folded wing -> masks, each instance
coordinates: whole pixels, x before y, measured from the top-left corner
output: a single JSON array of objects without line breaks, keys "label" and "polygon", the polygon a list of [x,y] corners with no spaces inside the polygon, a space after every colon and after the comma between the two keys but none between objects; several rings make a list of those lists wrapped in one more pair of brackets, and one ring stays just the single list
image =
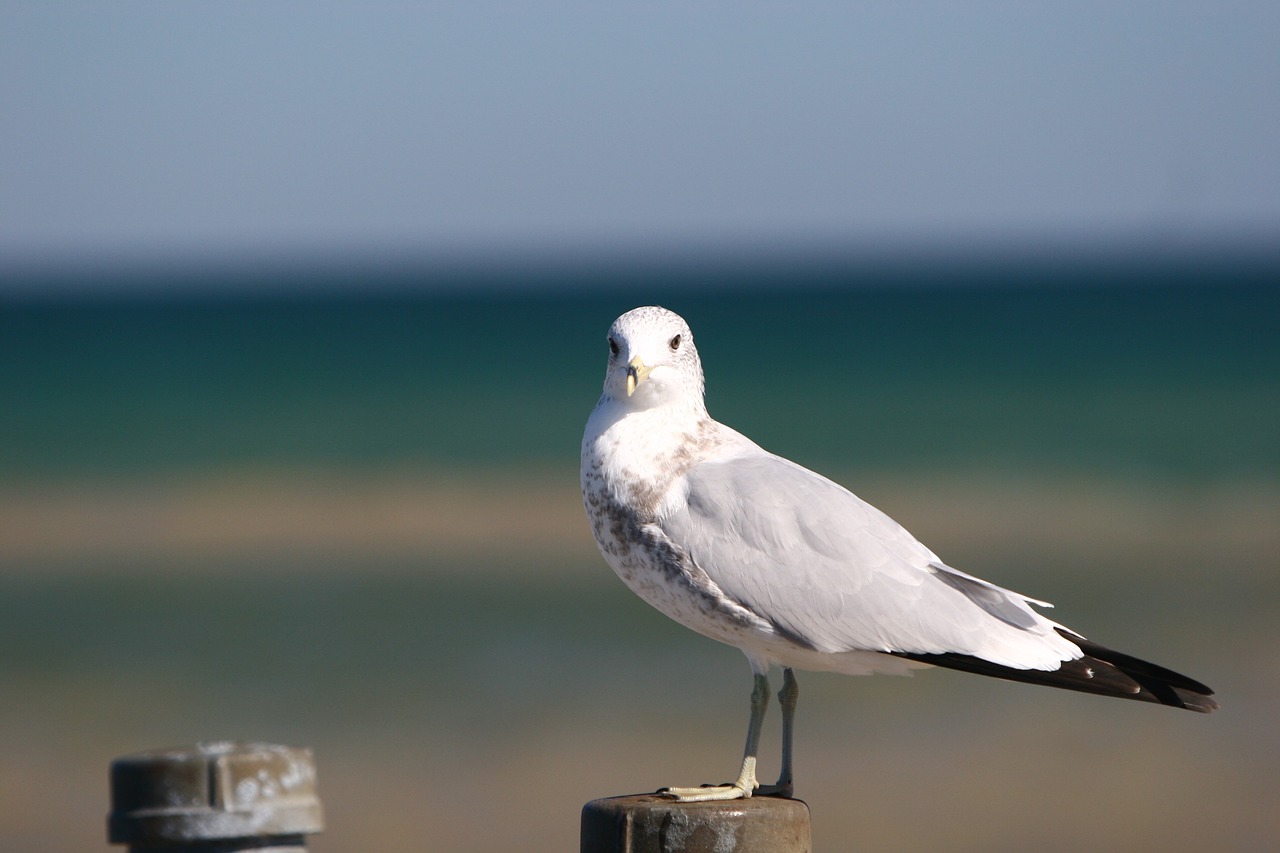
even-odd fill
[{"label": "folded wing", "polygon": [[1006,667],[1049,670],[1081,655],[1078,645],[1058,632],[1059,625],[1036,612],[1030,605],[1042,603],[949,568],[891,518],[832,481],[777,456],[753,448],[732,458],[695,465],[686,475],[683,496],[659,522],[663,530],[729,596],[775,626],[780,633],[825,654],[860,650],[913,655],[965,655]]}]

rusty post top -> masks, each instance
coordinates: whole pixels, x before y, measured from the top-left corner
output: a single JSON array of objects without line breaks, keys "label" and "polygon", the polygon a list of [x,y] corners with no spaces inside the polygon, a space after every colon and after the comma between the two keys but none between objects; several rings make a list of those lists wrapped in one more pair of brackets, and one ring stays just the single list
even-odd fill
[{"label": "rusty post top", "polygon": [[762,797],[715,802],[681,803],[654,793],[593,800],[583,807],[581,822],[581,853],[812,853],[809,808],[802,800]]},{"label": "rusty post top", "polygon": [[315,781],[315,766],[310,749],[257,743],[217,742],[143,752],[115,759],[110,766],[111,812],[108,817],[108,836],[110,843],[160,849],[241,839],[263,840],[272,838],[295,839],[294,846],[301,846],[302,836],[323,831],[323,818]]}]

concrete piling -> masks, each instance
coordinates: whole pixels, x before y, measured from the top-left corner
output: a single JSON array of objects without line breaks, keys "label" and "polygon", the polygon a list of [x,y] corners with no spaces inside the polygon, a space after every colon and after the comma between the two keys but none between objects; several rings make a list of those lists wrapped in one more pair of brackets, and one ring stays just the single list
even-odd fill
[{"label": "concrete piling", "polygon": [[811,853],[810,815],[807,804],[800,800],[769,797],[759,797],[719,802],[680,803],[655,793],[593,800],[582,809],[580,853]]},{"label": "concrete piling", "polygon": [[281,853],[306,853],[306,836],[323,830],[323,817],[315,783],[315,766],[310,750],[268,744],[221,742],[132,754],[114,760],[110,768],[111,812],[108,817],[108,839],[112,844],[125,845],[136,853],[238,853],[242,851]]}]

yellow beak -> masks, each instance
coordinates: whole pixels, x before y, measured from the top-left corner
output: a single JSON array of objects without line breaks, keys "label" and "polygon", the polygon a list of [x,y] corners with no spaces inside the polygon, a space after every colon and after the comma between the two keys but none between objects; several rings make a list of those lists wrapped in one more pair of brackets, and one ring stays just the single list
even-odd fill
[{"label": "yellow beak", "polygon": [[629,362],[626,377],[626,386],[627,396],[630,397],[634,392],[639,382],[644,381],[651,372],[651,368],[645,365],[638,355]]}]

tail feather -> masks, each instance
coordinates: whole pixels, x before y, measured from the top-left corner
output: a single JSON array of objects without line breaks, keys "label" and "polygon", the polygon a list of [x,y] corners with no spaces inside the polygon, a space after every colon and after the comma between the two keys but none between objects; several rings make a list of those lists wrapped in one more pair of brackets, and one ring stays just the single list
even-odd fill
[{"label": "tail feather", "polygon": [[1214,692],[1202,683],[1161,666],[1106,648],[1063,629],[1057,629],[1062,636],[1080,647],[1084,655],[1078,659],[1065,662],[1056,670],[1027,670],[1004,666],[969,655],[955,653],[923,654],[892,652],[897,656],[924,663],[1015,681],[1031,683],[1096,694],[1156,703],[1206,713],[1216,710],[1220,705],[1210,697]]}]

